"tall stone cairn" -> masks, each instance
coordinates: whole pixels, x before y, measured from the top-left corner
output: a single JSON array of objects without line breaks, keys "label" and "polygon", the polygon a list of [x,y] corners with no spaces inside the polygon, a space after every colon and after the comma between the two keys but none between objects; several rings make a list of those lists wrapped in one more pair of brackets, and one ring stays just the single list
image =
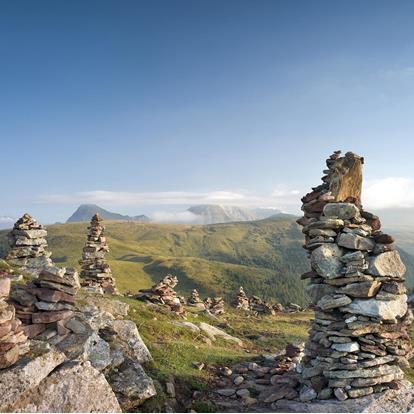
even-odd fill
[{"label": "tall stone cairn", "polygon": [[47,233],[46,229],[41,225],[30,215],[26,213],[15,223],[13,228],[8,237],[10,249],[5,259],[10,263],[35,276],[39,274],[43,268],[50,266],[52,262],[50,258],[51,254],[48,250],[47,240],[46,242]]},{"label": "tall stone cairn", "polygon": [[393,237],[380,231],[381,225],[378,217],[362,209],[361,200],[363,158],[351,152],[341,156],[341,151],[335,151],[326,162],[327,167],[322,178],[323,183],[302,198],[304,215],[298,222],[305,236],[305,247],[309,253],[312,270],[301,277],[310,280],[307,290],[315,309],[315,318],[312,322],[309,339],[306,345],[302,376],[303,393],[314,398],[328,398],[333,395],[340,400],[359,397],[397,387],[404,374],[401,369],[408,366],[407,358],[412,354],[409,330],[413,314],[407,307],[406,289],[404,283],[405,267],[396,251]]},{"label": "tall stone cairn", "polygon": [[3,273],[0,278],[0,370],[9,367],[17,362],[20,357],[28,352],[29,346],[26,336],[22,329],[20,320],[16,319],[15,314],[15,308],[6,302],[10,292],[11,282],[7,275]]},{"label": "tall stone cairn", "polygon": [[193,289],[189,298],[187,301],[187,305],[195,307],[202,309],[205,309],[205,306],[203,301],[200,297],[198,292],[197,289]]},{"label": "tall stone cairn", "polygon": [[104,233],[105,228],[102,224],[102,219],[99,214],[95,214],[92,218],[88,230],[87,241],[83,249],[82,259],[79,262],[81,266],[81,270],[80,274],[82,286],[94,288],[101,288],[104,293],[118,294],[109,264],[105,261],[105,254],[110,251]]},{"label": "tall stone cairn", "polygon": [[249,299],[244,290],[242,286],[240,286],[237,294],[234,301],[234,306],[238,309],[246,310],[250,310],[250,308]]}]

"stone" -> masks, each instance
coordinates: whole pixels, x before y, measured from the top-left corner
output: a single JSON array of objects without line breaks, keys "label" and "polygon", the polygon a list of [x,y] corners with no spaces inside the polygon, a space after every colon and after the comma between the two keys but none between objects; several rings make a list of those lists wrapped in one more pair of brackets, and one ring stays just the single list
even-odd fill
[{"label": "stone", "polygon": [[379,290],[381,286],[381,282],[374,280],[372,281],[363,282],[357,283],[352,283],[345,286],[340,289],[339,292],[347,295],[352,297],[363,298],[369,298],[375,296]]},{"label": "stone", "polygon": [[65,361],[65,355],[61,352],[43,342],[31,341],[31,356],[22,360],[16,365],[6,370],[0,371],[0,411],[5,412],[10,412],[14,411],[14,405],[24,397],[29,391],[33,389],[43,380],[48,376],[50,372]]},{"label": "stone", "polygon": [[355,299],[348,305],[342,309],[342,311],[376,318],[393,321],[404,316],[406,313],[408,308],[407,303],[407,295],[400,295],[397,300],[383,301],[379,301],[375,299]]},{"label": "stone", "polygon": [[300,390],[299,397],[300,401],[303,402],[308,402],[313,400],[317,397],[317,393],[316,392],[313,388],[305,386]]},{"label": "stone", "polygon": [[33,323],[37,324],[38,323],[46,323],[46,324],[59,321],[59,320],[66,319],[70,318],[73,314],[73,311],[69,310],[63,310],[61,311],[40,312],[34,313],[32,315],[32,319]]},{"label": "stone", "polygon": [[239,346],[243,346],[243,342],[238,338],[235,337],[228,334],[224,331],[218,328],[203,322],[199,323],[199,328],[209,336],[213,341],[216,340],[216,337],[219,337],[227,341],[234,342],[238,344]]},{"label": "stone", "polygon": [[166,385],[166,391],[168,395],[172,398],[175,398],[176,395],[175,388],[174,384],[171,382],[167,382]]},{"label": "stone", "polygon": [[133,321],[125,320],[115,320],[112,326],[113,330],[117,333],[116,341],[133,360],[139,363],[143,363],[152,360],[151,355],[147,347],[143,341],[139,333],[136,325]]},{"label": "stone", "polygon": [[17,405],[19,412],[101,412],[121,412],[121,409],[114,393],[104,376],[96,370],[87,362],[68,362],[60,367],[49,376],[36,388],[31,391],[22,402]]},{"label": "stone", "polygon": [[347,343],[335,343],[330,347],[340,352],[355,352],[359,350],[359,344],[356,342],[351,342]]},{"label": "stone", "polygon": [[250,397],[250,391],[248,389],[244,388],[240,389],[236,391],[236,395],[241,398],[245,398]]},{"label": "stone", "polygon": [[115,393],[123,411],[126,411],[139,405],[146,400],[156,395],[156,390],[153,381],[145,372],[140,364],[134,361],[128,359],[117,367],[117,371],[112,372],[108,377],[108,381],[110,384],[112,389]]},{"label": "stone", "polygon": [[385,252],[371,258],[370,257],[369,264],[368,273],[377,276],[386,276],[396,278],[403,278],[406,270],[405,266],[402,262],[398,251],[394,250],[394,251]]},{"label": "stone", "polygon": [[347,296],[345,295],[325,295],[317,302],[316,306],[325,311],[326,310],[337,308],[348,305],[353,301]]},{"label": "stone", "polygon": [[342,263],[339,258],[342,256],[343,250],[335,244],[327,244],[319,247],[312,251],[311,257],[311,261],[312,269],[318,273],[321,277],[328,278],[333,278],[341,276]]},{"label": "stone", "polygon": [[337,378],[341,379],[352,378],[367,378],[376,377],[384,375],[395,374],[399,374],[403,371],[397,366],[393,365],[381,365],[376,367],[363,369],[359,369],[350,371],[345,370],[329,371],[324,371],[324,375],[328,378]]},{"label": "stone", "polygon": [[348,394],[350,398],[358,398],[366,396],[373,393],[373,388],[371,387],[367,387],[365,388],[360,388],[352,389],[348,390]]},{"label": "stone", "polygon": [[[292,387],[291,387],[287,385],[280,385],[268,391],[267,392],[262,398],[263,402],[266,403],[271,403],[284,398],[292,392]],[[260,396],[259,399],[261,399]]]},{"label": "stone", "polygon": [[349,220],[359,215],[359,210],[355,204],[349,203],[329,203],[324,206],[323,212],[324,216],[329,217],[333,217],[345,220]]},{"label": "stone", "polygon": [[181,322],[182,321],[172,321],[171,323],[174,325],[181,327],[186,328],[190,330],[195,333],[199,333],[200,332],[200,328],[196,325],[193,323],[185,321]]},{"label": "stone", "polygon": [[227,397],[229,397],[235,394],[236,392],[236,390],[232,388],[226,388],[224,389],[220,389],[216,391],[219,395]]},{"label": "stone", "polygon": [[350,233],[340,233],[338,240],[338,245],[345,248],[350,249],[366,251],[370,251],[374,249],[376,243],[371,239],[367,237],[362,237],[358,235]]},{"label": "stone", "polygon": [[348,397],[347,393],[346,392],[343,388],[337,388],[334,390],[334,394],[336,398],[340,401],[343,401],[347,399]]},{"label": "stone", "polygon": [[243,383],[244,379],[244,377],[242,376],[236,376],[233,381],[234,385],[238,386]]}]

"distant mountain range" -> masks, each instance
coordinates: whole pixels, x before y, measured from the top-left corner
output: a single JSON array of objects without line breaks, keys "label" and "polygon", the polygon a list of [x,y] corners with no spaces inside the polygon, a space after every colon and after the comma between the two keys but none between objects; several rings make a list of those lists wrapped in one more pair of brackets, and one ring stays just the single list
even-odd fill
[{"label": "distant mountain range", "polygon": [[[185,211],[192,214],[186,215],[187,223],[194,224],[210,224],[225,223],[245,221],[252,221],[260,219],[264,219],[273,216],[281,216],[284,214],[279,210],[268,208],[249,209],[235,206],[230,206],[209,204],[192,206]],[[82,204],[78,208],[66,222],[76,222],[89,221],[94,214],[99,213],[103,219],[109,220],[132,221],[145,221],[143,222],[153,221],[157,222],[157,219],[151,219],[145,215],[131,216],[114,213],[92,204]],[[168,221],[174,224],[184,222],[172,219]]]},{"label": "distant mountain range", "polygon": [[146,215],[130,216],[111,212],[93,204],[84,204],[79,206],[77,210],[68,218],[67,222],[77,222],[90,221],[93,215],[97,213],[104,219],[107,220],[134,221],[140,221],[147,222],[151,220]]},{"label": "distant mountain range", "polygon": [[8,229],[13,227],[15,221],[17,221],[13,218],[8,216],[0,216],[0,230],[3,229]]}]

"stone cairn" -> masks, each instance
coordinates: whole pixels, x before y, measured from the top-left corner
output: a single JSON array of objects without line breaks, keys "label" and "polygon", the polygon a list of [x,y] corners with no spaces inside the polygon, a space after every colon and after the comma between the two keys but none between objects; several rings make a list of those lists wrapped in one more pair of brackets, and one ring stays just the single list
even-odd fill
[{"label": "stone cairn", "polygon": [[150,289],[140,290],[136,298],[137,299],[150,302],[156,304],[163,305],[167,307],[172,311],[178,314],[181,314],[185,312],[184,306],[181,302],[179,297],[174,289],[178,282],[178,277],[168,274],[159,282]]},{"label": "stone cairn", "polygon": [[249,299],[246,294],[242,286],[241,287],[240,285],[239,290],[235,298],[234,305],[237,309],[248,310],[250,310],[250,306]]},{"label": "stone cairn", "polygon": [[381,225],[378,217],[363,210],[361,203],[362,171],[363,158],[349,151],[343,157],[338,150],[327,161],[322,184],[302,198],[304,215],[298,222],[305,236],[305,247],[309,253],[312,271],[302,275],[302,279],[311,279],[307,289],[315,309],[315,318],[312,322],[309,339],[306,345],[301,378],[303,395],[309,400],[316,398],[325,399],[335,395],[338,400],[360,397],[392,388],[398,388],[403,375],[401,368],[408,367],[407,357],[411,352],[409,329],[413,313],[407,309],[407,299],[404,281],[405,267],[396,251],[393,237],[380,231]]},{"label": "stone cairn", "polygon": [[3,274],[0,278],[0,370],[9,367],[17,362],[20,357],[29,351],[29,345],[25,334],[22,328],[20,320],[16,319],[15,308],[6,302],[10,292],[11,284],[10,278]]},{"label": "stone cairn", "polygon": [[64,326],[68,319],[73,316],[75,307],[75,296],[79,287],[79,279],[76,270],[54,267],[49,267],[41,271],[39,277],[26,285],[14,285],[10,295],[9,301],[16,309],[16,315],[24,324],[23,329],[29,338],[33,338],[44,332],[45,339],[50,339],[57,335],[54,341],[58,341],[60,337],[69,332]]},{"label": "stone cairn", "polygon": [[257,315],[261,314],[274,315],[275,311],[272,305],[263,300],[257,296],[251,296],[249,300],[250,309],[253,313]]},{"label": "stone cairn", "polygon": [[196,307],[201,309],[205,309],[205,307],[204,303],[200,297],[198,292],[197,289],[193,289],[191,293],[190,297],[187,302],[188,305],[191,306]]},{"label": "stone cairn", "polygon": [[5,258],[10,264],[18,266],[22,270],[31,274],[37,276],[43,268],[53,264],[50,258],[51,254],[47,249],[48,247],[46,239],[47,233],[46,229],[36,221],[33,217],[26,213],[17,221],[8,236],[10,250]]},{"label": "stone cairn", "polygon": [[224,301],[222,297],[214,297],[211,301],[211,302],[208,308],[206,305],[206,309],[208,309],[210,313],[214,315],[221,315],[225,313],[225,306]]},{"label": "stone cairn", "polygon": [[101,288],[104,293],[114,294],[118,294],[109,264],[105,261],[105,254],[110,251],[104,233],[105,228],[102,224],[102,218],[96,213],[92,218],[88,230],[87,241],[83,249],[82,258],[79,262],[81,266],[81,272],[80,274],[82,286],[91,290],[96,290],[100,291]]}]

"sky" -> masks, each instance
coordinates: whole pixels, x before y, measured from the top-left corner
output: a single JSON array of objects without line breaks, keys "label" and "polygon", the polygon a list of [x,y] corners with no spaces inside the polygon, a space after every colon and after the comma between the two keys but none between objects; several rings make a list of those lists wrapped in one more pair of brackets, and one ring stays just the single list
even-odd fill
[{"label": "sky", "polygon": [[175,210],[202,203],[273,207],[294,213],[300,209],[300,196],[319,183],[325,160],[334,150],[353,151],[365,157],[365,167],[363,203],[369,208],[414,207],[414,1],[196,0],[114,0],[0,1],[0,141],[1,169],[0,216],[17,217],[27,211],[44,223],[66,220],[80,203],[93,203],[124,214],[137,214]]}]

